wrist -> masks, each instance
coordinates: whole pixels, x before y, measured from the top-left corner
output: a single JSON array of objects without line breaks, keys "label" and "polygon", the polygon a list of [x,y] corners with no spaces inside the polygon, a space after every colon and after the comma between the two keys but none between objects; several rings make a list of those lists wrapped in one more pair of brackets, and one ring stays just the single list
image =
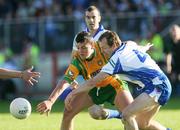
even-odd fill
[{"label": "wrist", "polygon": [[19,78],[23,79],[23,71],[21,71],[20,74]]},{"label": "wrist", "polygon": [[53,99],[48,99],[48,101],[52,103],[53,104],[55,103],[51,100]]}]

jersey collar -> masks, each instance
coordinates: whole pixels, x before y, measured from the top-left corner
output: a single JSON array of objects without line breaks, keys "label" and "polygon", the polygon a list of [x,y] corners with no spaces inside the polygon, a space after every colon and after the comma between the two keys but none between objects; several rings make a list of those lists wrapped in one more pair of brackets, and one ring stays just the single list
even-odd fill
[{"label": "jersey collar", "polygon": [[115,51],[120,51],[124,49],[126,44],[125,43],[121,43],[121,45],[117,48],[115,49],[111,56],[111,57],[117,52]]},{"label": "jersey collar", "polygon": [[[94,34],[93,38],[101,31],[105,30],[104,29],[103,25],[99,25],[99,27],[95,34]],[[89,30],[86,26],[86,32],[89,32]]]}]

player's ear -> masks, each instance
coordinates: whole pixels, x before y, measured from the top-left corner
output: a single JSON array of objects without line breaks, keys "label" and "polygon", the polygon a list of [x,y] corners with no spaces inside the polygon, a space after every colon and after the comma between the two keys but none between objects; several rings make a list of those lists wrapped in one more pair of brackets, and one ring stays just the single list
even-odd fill
[{"label": "player's ear", "polygon": [[99,24],[101,21],[101,15],[99,15]]},{"label": "player's ear", "polygon": [[113,44],[111,48],[115,49],[119,46],[117,44]]}]

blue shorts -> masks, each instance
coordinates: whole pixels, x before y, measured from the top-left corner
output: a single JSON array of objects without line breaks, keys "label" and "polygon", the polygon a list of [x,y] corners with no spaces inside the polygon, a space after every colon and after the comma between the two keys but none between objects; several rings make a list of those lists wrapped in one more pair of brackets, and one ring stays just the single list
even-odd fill
[{"label": "blue shorts", "polygon": [[159,103],[159,104],[163,106],[164,105],[166,104],[170,97],[172,90],[171,85],[168,79],[166,77],[166,80],[162,81],[162,84],[154,85],[155,86],[144,87],[142,92],[145,92],[146,93],[155,99],[155,101]]},{"label": "blue shorts", "polygon": [[72,92],[72,88],[70,87],[68,87],[68,89],[67,87],[59,97],[60,100],[64,101],[70,92]]}]

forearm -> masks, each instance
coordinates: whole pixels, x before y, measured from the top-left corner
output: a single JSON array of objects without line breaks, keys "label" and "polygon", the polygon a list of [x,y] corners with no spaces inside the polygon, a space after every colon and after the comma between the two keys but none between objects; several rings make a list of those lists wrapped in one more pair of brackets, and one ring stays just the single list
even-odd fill
[{"label": "forearm", "polygon": [[171,67],[172,60],[172,56],[169,52],[169,54],[167,54],[166,60],[167,72],[170,73],[172,68]]},{"label": "forearm", "polygon": [[77,89],[73,91],[73,95],[74,93],[75,95],[79,93],[86,92],[87,92],[93,88],[97,86],[96,85],[100,82],[102,82],[102,80],[103,80],[108,76],[110,76],[108,74],[104,73],[101,73],[97,74],[94,78],[90,79],[84,83],[79,86],[78,87]]},{"label": "forearm", "polygon": [[22,78],[23,72],[21,71],[12,70],[6,69],[2,69],[1,67],[0,72],[0,78]]},{"label": "forearm", "polygon": [[67,87],[69,87],[70,84],[64,80],[62,81],[60,81],[57,85],[56,87],[51,94],[48,99],[49,100],[53,103],[57,100],[57,99],[63,92]]},{"label": "forearm", "polygon": [[78,88],[73,91],[74,96],[75,95],[83,92],[87,92],[96,86],[96,85],[93,81],[92,83],[92,79],[89,80],[82,84],[78,86]]}]

